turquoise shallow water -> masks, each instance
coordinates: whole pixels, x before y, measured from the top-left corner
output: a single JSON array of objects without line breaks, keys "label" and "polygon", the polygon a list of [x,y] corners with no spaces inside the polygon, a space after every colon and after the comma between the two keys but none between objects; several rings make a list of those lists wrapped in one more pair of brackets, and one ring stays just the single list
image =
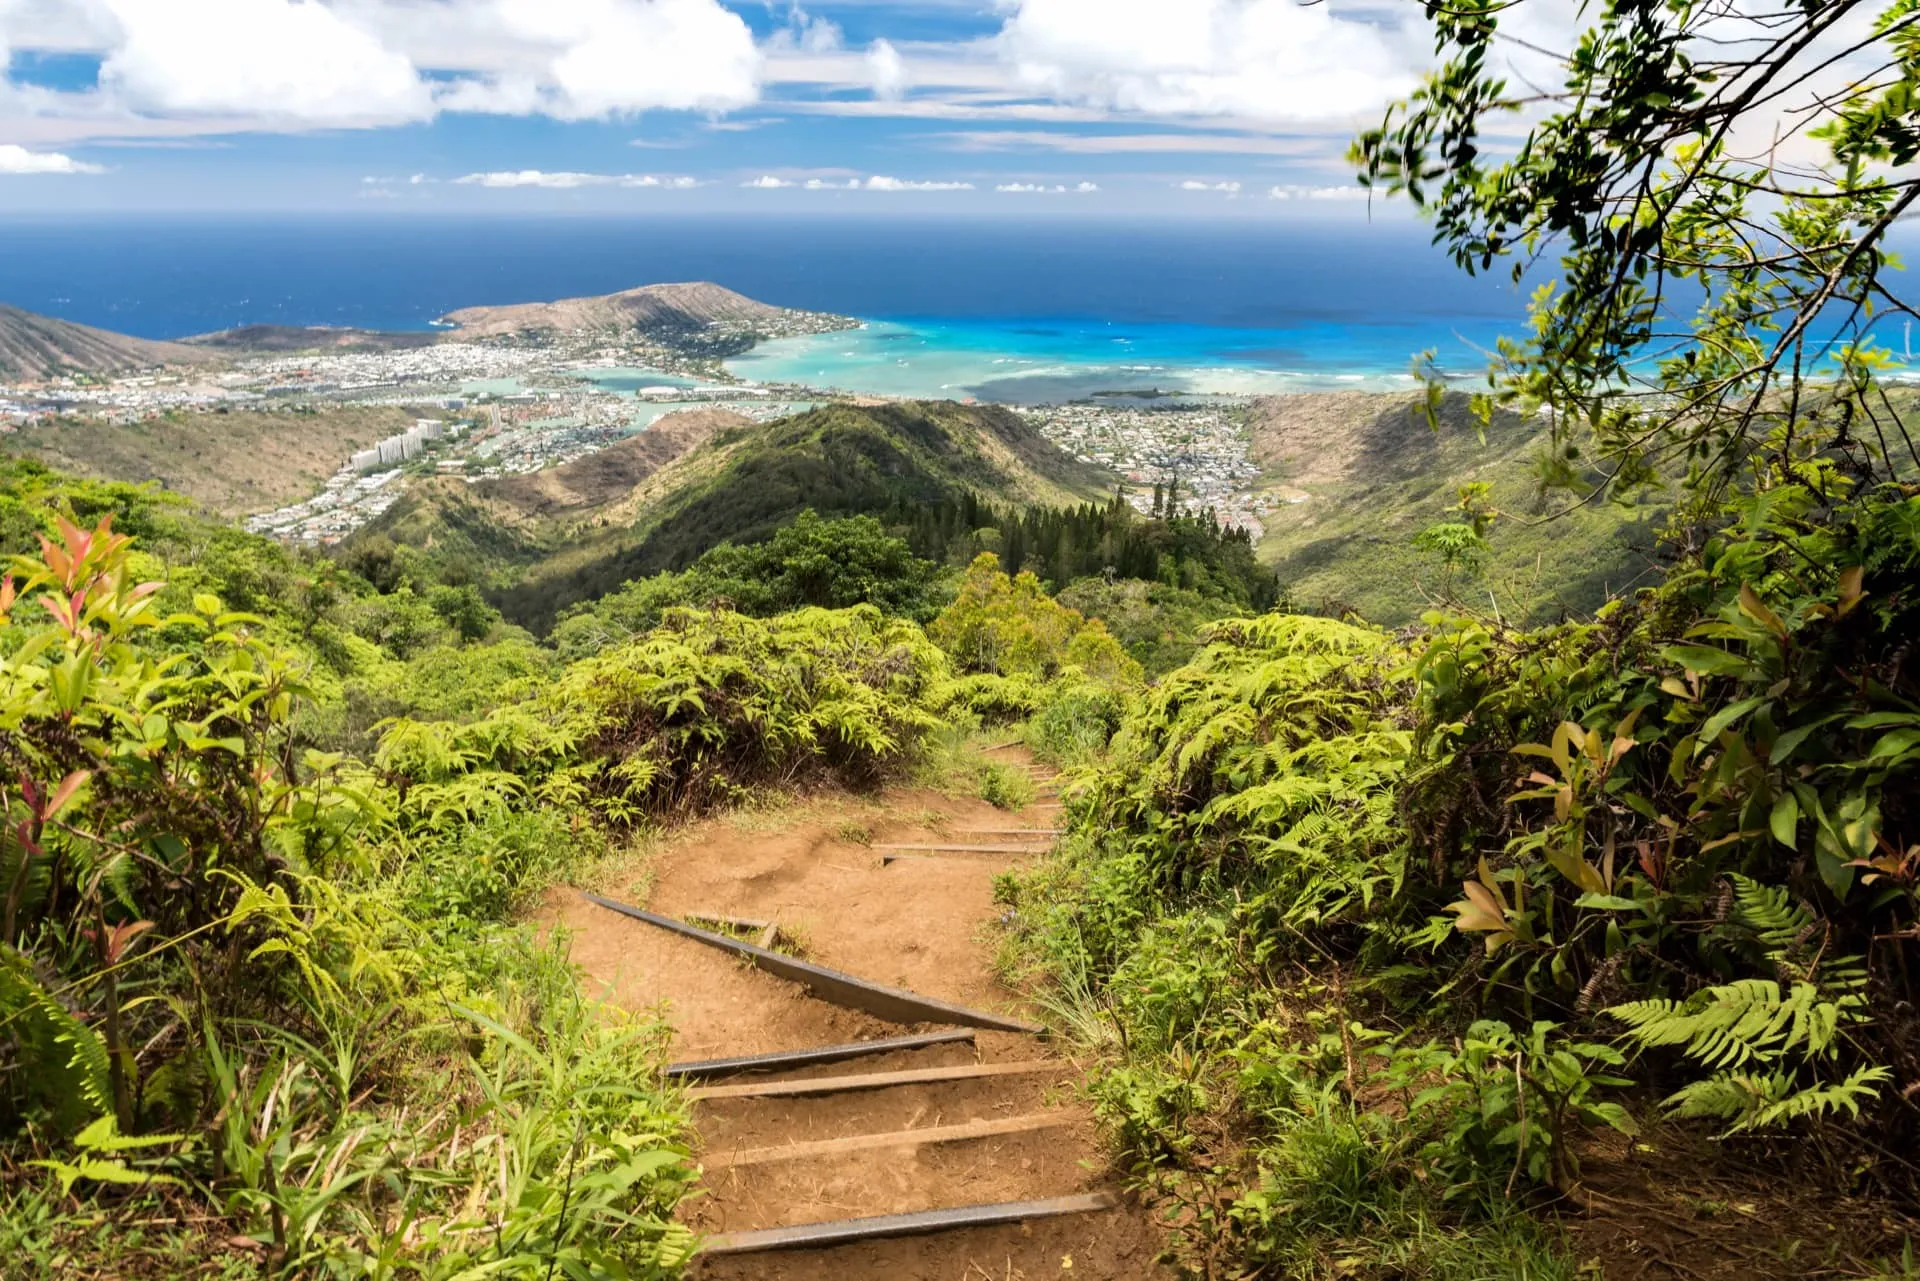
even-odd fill
[{"label": "turquoise shallow water", "polygon": [[1284,328],[1255,329],[1160,323],[1129,324],[1079,320],[964,321],[929,319],[875,321],[858,330],[770,342],[727,364],[731,372],[750,381],[788,383],[883,395],[971,399],[1010,403],[1047,403],[1105,395],[1244,395],[1339,389],[1387,389],[1414,385],[1410,369],[1417,352],[1434,348],[1446,369],[1468,377],[1485,366],[1481,352],[1491,348],[1500,328],[1488,321],[1469,322],[1468,328],[1387,319],[1365,324],[1308,323]]}]

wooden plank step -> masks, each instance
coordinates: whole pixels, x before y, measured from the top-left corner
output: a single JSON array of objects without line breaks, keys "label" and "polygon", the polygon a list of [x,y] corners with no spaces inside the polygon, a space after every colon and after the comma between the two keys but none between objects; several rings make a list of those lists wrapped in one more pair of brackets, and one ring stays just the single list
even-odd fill
[{"label": "wooden plank step", "polygon": [[[902,861],[929,861],[942,862],[980,858],[1007,858],[1008,854],[987,854],[976,851],[966,852],[907,852],[882,854],[882,867]],[[1030,855],[1043,855],[1048,850],[1036,848],[1023,852]]]},{"label": "wooden plank step", "polygon": [[977,1034],[972,1028],[955,1028],[920,1034],[722,1059],[683,1062],[667,1065],[663,1074],[670,1079],[690,1080],[707,1079],[758,1071],[785,1071],[901,1051],[910,1051],[957,1043],[974,1044]]},{"label": "wooden plank step", "polygon": [[966,1228],[1003,1225],[1047,1218],[1104,1211],[1120,1203],[1116,1194],[1103,1191],[1044,1199],[998,1203],[824,1222],[790,1227],[728,1233],[708,1238],[700,1247],[700,1254],[731,1255],[800,1248],[821,1248],[855,1242],[933,1233]]},{"label": "wooden plank step", "polygon": [[1046,846],[1031,844],[1010,845],[1006,844],[877,844],[871,847],[875,851],[904,853],[919,852],[1000,853],[1028,853],[1045,852]]},{"label": "wooden plank step", "polygon": [[900,1024],[942,1024],[981,1027],[1038,1035],[1046,1029],[1026,1021],[964,1007],[884,985],[815,964],[598,895],[583,892],[582,898],[606,909],[746,959],[764,971],[807,987],[818,998]]},{"label": "wooden plank step", "polygon": [[696,1101],[714,1101],[743,1098],[791,1097],[881,1089],[904,1085],[931,1084],[978,1079],[1062,1073],[1074,1070],[1072,1064],[1058,1060],[1044,1060],[950,1066],[795,1080],[755,1082],[740,1085],[699,1087],[688,1091],[687,1098]]},{"label": "wooden plank step", "polygon": [[1052,828],[959,828],[949,830],[955,835],[983,835],[1055,837],[1065,834],[1064,829]]},{"label": "wooden plank step", "polygon": [[1069,1126],[1078,1119],[1077,1114],[1059,1110],[1006,1118],[987,1119],[947,1125],[807,1141],[766,1147],[738,1149],[728,1153],[702,1155],[701,1164],[713,1170],[905,1147],[912,1148],[941,1143],[970,1141]]}]

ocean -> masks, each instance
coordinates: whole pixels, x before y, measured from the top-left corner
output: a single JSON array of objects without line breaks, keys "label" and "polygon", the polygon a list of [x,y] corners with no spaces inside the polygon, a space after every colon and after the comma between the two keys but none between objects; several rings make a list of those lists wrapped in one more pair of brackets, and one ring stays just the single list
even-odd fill
[{"label": "ocean", "polygon": [[967,395],[1006,400],[1056,399],[1103,390],[1231,393],[1400,383],[1416,353],[1433,348],[1447,369],[1474,373],[1498,335],[1519,330],[1524,300],[1506,280],[1463,275],[1402,215],[1369,223],[1359,212],[1342,222],[1254,219],[1147,223],[853,218],[620,219],[603,217],[468,220],[91,218],[0,221],[0,301],[70,320],[158,339],[258,323],[420,330],[453,308],[604,293],[655,281],[708,279],[769,303],[848,314],[872,322],[862,331],[769,344],[735,366],[742,375],[893,394]]}]

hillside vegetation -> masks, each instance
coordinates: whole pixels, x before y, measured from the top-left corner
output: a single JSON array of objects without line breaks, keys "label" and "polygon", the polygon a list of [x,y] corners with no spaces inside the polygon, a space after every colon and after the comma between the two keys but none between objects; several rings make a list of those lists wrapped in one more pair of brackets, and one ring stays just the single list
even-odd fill
[{"label": "hillside vegetation", "polygon": [[517,621],[542,630],[567,606],[599,597],[630,580],[686,567],[719,544],[759,542],[809,508],[824,515],[885,514],[985,493],[1019,504],[1065,504],[1105,495],[1110,477],[1063,454],[1008,411],[939,402],[879,406],[831,405],[768,424],[732,424],[709,414],[675,440],[684,447],[666,465],[641,473],[632,463],[651,446],[638,442],[613,455],[592,454],[556,474],[471,487],[460,484],[421,485],[350,543],[350,558],[372,547],[399,546],[442,566],[460,564]]},{"label": "hillside vegetation", "polygon": [[58,418],[20,429],[7,438],[8,451],[68,472],[104,480],[155,483],[217,514],[235,516],[265,511],[310,497],[341,468],[350,454],[410,428],[417,418],[446,416],[438,408],[320,405],[266,409],[174,410],[135,423],[112,423],[90,419]]},{"label": "hillside vegetation", "polygon": [[167,365],[189,365],[219,358],[215,354],[178,344],[141,339],[43,316],[0,303],[0,381],[30,381],[70,374],[108,375]]},{"label": "hillside vegetation", "polygon": [[1465,393],[1448,393],[1438,407],[1438,431],[1421,412],[1422,395],[1346,392],[1263,398],[1249,415],[1253,454],[1263,470],[1262,483],[1284,501],[1268,518],[1259,551],[1301,606],[1335,614],[1348,609],[1387,626],[1411,622],[1448,593],[1440,565],[1414,545],[1420,532],[1446,519],[1464,484],[1489,484],[1487,505],[1501,513],[1480,576],[1481,604],[1491,599],[1516,619],[1541,622],[1592,611],[1611,596],[1652,580],[1657,532],[1672,502],[1660,491],[1637,495],[1625,505],[1542,497],[1537,458],[1550,445],[1546,425],[1503,412],[1483,426],[1473,420]]}]

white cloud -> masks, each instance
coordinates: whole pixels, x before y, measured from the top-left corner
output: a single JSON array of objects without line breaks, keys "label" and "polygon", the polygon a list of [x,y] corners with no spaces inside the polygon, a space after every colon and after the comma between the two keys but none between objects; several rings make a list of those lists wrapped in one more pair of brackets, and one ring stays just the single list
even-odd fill
[{"label": "white cloud", "polygon": [[1373,114],[1414,85],[1413,65],[1398,29],[1340,15],[1330,4],[1304,5],[1295,0],[1009,0],[1014,11],[997,38],[998,47],[1025,83],[1056,98],[1124,111],[1179,115],[1235,116],[1270,122],[1332,122]]},{"label": "white cloud", "polygon": [[814,178],[806,181],[804,185],[805,189],[810,190],[843,189],[858,189],[861,185],[860,179],[848,179],[845,183],[839,183],[828,180]]},{"label": "white cloud", "polygon": [[909,191],[951,191],[974,190],[974,183],[961,181],[909,181],[886,176],[872,176],[861,185],[865,190],[894,192]]},{"label": "white cloud", "polygon": [[[746,23],[717,0],[0,0],[0,70],[4,70],[8,35],[16,46],[98,54],[102,60],[97,89],[57,92],[0,81],[0,108],[93,123],[92,132],[123,132],[135,122],[186,121],[220,129],[383,126],[427,120],[446,112],[547,115],[566,120],[615,117],[652,109],[726,111],[758,101],[764,59]],[[838,30],[801,15],[800,42],[821,48]]]},{"label": "white cloud", "polygon": [[866,55],[867,63],[871,76],[874,95],[883,100],[894,101],[903,98],[910,82],[904,60],[892,43],[882,38],[873,42]]},{"label": "white cloud", "polygon": [[1061,194],[1087,194],[1099,192],[1100,188],[1096,183],[1084,181],[1072,187],[1062,184],[1049,185],[1042,183],[1012,182],[996,186],[995,191],[1003,193]]},{"label": "white cloud", "polygon": [[471,173],[453,180],[456,184],[478,186],[495,189],[537,188],[544,189],[575,189],[588,187],[661,188],[685,189],[699,185],[698,180],[688,176],[662,177],[653,175],[605,174],[565,171],[520,170]]},{"label": "white cloud", "polygon": [[1370,195],[1368,190],[1357,185],[1312,187],[1298,186],[1274,186],[1268,191],[1269,198],[1277,200],[1302,200],[1325,201],[1364,200]]},{"label": "white cloud", "polygon": [[770,175],[764,175],[758,178],[741,184],[743,188],[756,189],[780,189],[792,187],[795,183]]},{"label": "white cloud", "polygon": [[312,0],[101,0],[118,35],[100,68],[100,91],[119,107],[160,115],[243,115],[318,125],[384,125],[429,118],[434,112],[432,93],[411,61],[383,45],[372,33]]},{"label": "white cloud", "polygon": [[312,124],[355,125],[389,124],[430,118],[435,112],[431,90],[408,58],[384,46],[373,34],[313,0],[101,0],[119,35],[100,68],[99,83],[105,96],[136,112],[192,116],[250,116]]},{"label": "white cloud", "polygon": [[1264,137],[1243,133],[1185,132],[1119,134],[1107,133],[1077,133],[1060,130],[969,130],[929,134],[950,150],[973,152],[1006,151],[1054,151],[1071,154],[1232,154],[1322,158],[1327,149],[1323,142],[1292,137]]},{"label": "white cloud", "polygon": [[768,42],[770,47],[777,50],[797,50],[808,53],[820,54],[835,52],[842,48],[844,40],[842,32],[838,25],[828,19],[809,15],[798,3],[790,5],[786,26],[774,32]]},{"label": "white cloud", "polygon": [[762,57],[745,22],[713,0],[492,0],[506,33],[527,44],[557,43],[563,47],[545,68],[541,87],[546,95],[542,110],[565,120],[626,114],[649,109],[728,110],[756,102]]},{"label": "white cloud", "polygon": [[1195,180],[1186,180],[1176,185],[1179,190],[1191,192],[1214,192],[1236,195],[1242,190],[1242,184],[1237,181],[1224,181],[1213,183]]},{"label": "white cloud", "polygon": [[93,174],[104,173],[103,167],[79,161],[61,153],[33,152],[15,144],[0,144],[0,175]]}]

